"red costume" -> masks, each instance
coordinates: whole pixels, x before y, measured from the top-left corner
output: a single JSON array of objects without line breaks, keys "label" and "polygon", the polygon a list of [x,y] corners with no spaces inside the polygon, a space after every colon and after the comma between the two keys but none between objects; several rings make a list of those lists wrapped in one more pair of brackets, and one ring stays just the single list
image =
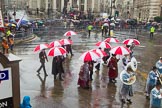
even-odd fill
[{"label": "red costume", "polygon": [[117,66],[118,58],[117,60],[116,56],[112,56],[109,61],[108,66],[109,68],[108,75],[110,79],[114,79],[118,77],[118,64]]}]

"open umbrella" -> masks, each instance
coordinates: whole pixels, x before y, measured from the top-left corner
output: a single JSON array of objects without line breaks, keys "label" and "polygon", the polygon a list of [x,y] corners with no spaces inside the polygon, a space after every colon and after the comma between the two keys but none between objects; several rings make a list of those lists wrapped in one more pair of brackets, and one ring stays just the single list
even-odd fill
[{"label": "open umbrella", "polygon": [[50,47],[58,47],[62,46],[62,45],[60,41],[54,41],[50,43],[49,46]]},{"label": "open umbrella", "polygon": [[72,44],[74,43],[70,40],[68,39],[61,39],[60,41],[62,45],[67,45]]},{"label": "open umbrella", "polygon": [[88,51],[84,53],[79,57],[79,60],[86,61],[95,61],[100,58],[100,55],[99,54],[92,51]]},{"label": "open umbrella", "polygon": [[117,47],[113,47],[109,52],[113,54],[120,55],[125,55],[130,53],[131,51],[127,48],[123,46],[115,46]]},{"label": "open umbrella", "polygon": [[102,41],[98,42],[97,41],[96,46],[98,46],[102,48],[111,48],[111,45],[108,43],[103,41],[101,42]]},{"label": "open umbrella", "polygon": [[135,45],[140,45],[140,42],[136,39],[127,39],[123,41],[123,44],[130,45],[132,45],[133,42]]},{"label": "open umbrella", "polygon": [[77,35],[77,33],[73,31],[67,31],[64,35],[64,36],[68,36]]},{"label": "open umbrella", "polygon": [[49,45],[47,44],[41,44],[37,45],[34,49],[34,53],[35,52],[39,51],[43,49],[49,48]]},{"label": "open umbrella", "polygon": [[118,43],[120,41],[115,38],[107,38],[103,41],[110,43],[110,42],[114,43]]},{"label": "open umbrella", "polygon": [[94,49],[90,50],[90,51],[100,54],[101,57],[107,56],[107,53],[104,51],[100,49]]},{"label": "open umbrella", "polygon": [[62,47],[53,47],[55,48],[51,48],[48,52],[48,56],[53,56],[53,57],[66,54],[68,52]]}]

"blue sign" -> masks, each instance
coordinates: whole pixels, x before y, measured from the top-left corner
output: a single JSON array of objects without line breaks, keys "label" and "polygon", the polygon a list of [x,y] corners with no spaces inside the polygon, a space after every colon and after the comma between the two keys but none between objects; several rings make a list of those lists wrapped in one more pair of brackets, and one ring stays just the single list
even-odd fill
[{"label": "blue sign", "polygon": [[7,80],[9,79],[9,71],[7,70],[3,70],[1,71],[0,72],[0,81]]}]

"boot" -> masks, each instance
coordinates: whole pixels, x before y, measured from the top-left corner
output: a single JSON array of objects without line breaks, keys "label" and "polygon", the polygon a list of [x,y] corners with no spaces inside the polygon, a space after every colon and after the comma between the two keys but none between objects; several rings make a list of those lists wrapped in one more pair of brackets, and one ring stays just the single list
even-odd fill
[{"label": "boot", "polygon": [[63,81],[61,74],[59,74],[59,80],[62,81]]}]

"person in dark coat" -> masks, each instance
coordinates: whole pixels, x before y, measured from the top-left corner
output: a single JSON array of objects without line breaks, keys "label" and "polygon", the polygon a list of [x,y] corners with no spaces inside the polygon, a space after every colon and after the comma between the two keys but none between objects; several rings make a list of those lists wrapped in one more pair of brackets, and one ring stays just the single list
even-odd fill
[{"label": "person in dark coat", "polygon": [[37,70],[38,74],[40,74],[40,70],[43,68],[45,76],[48,76],[47,72],[46,74],[45,63],[45,59],[48,63],[48,59],[44,48],[43,50],[41,50],[40,54],[39,52],[39,57],[41,65],[39,69]]},{"label": "person in dark coat", "polygon": [[62,77],[62,73],[64,73],[63,63],[64,61],[64,57],[62,56],[58,56],[57,59],[58,57],[57,62],[57,70],[59,74],[59,78],[62,82],[63,81]]},{"label": "person in dark coat", "polygon": [[112,56],[109,61],[108,65],[109,69],[108,74],[109,78],[109,82],[111,82],[115,83],[117,81],[115,80],[118,76],[118,68],[117,61],[118,63],[119,59],[117,59],[115,54],[112,54]]},{"label": "person in dark coat", "polygon": [[52,66],[52,74],[54,75],[54,79],[56,79],[57,73],[58,75],[57,62],[57,56],[55,57],[53,57]]},{"label": "person in dark coat", "polygon": [[[69,45],[66,45],[66,51],[71,54],[72,57],[74,55],[72,51],[72,47],[71,44],[67,44]],[[69,38],[68,36],[68,40],[72,41],[70,36]]]},{"label": "person in dark coat", "polygon": [[93,79],[92,77],[93,73],[94,61],[90,61],[88,62],[89,66],[90,77],[90,81],[94,80]]}]

